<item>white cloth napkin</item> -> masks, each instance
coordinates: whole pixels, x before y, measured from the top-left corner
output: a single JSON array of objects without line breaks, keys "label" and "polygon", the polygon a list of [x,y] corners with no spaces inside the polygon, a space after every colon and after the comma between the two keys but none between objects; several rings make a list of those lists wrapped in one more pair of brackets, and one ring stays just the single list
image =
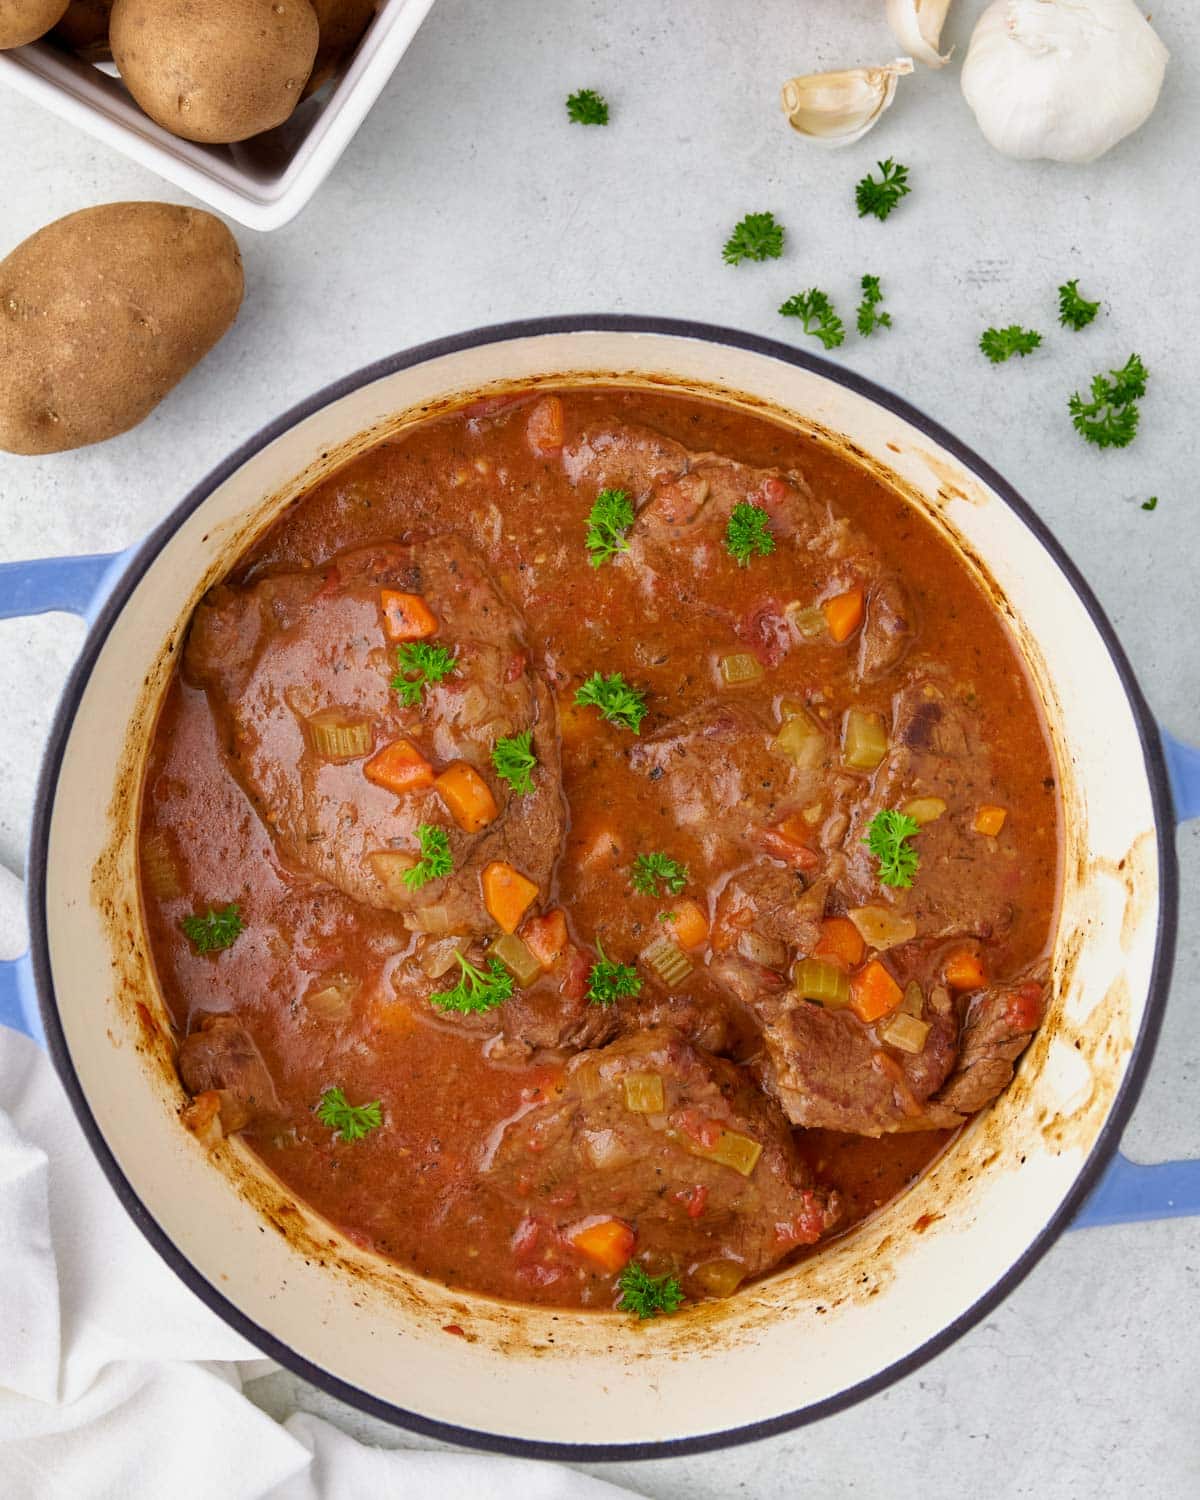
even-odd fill
[{"label": "white cloth napkin", "polygon": [[[359,1500],[369,1497],[456,1500],[612,1500],[627,1492],[561,1467],[482,1455],[382,1450],[364,1446],[319,1418],[297,1412],[281,1426],[242,1395],[242,1380],[273,1367],[180,1283],[130,1222],[96,1163],[47,1058],[27,1039],[0,1027],[0,1497],[9,1500]],[[24,944],[19,881],[0,868],[0,957],[14,956]]]}]

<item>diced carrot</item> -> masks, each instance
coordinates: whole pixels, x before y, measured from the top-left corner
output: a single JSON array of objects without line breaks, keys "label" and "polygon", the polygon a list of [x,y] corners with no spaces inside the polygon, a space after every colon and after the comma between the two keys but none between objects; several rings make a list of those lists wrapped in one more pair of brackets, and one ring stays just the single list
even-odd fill
[{"label": "diced carrot", "polygon": [[970,949],[959,949],[951,953],[946,959],[943,971],[945,981],[952,989],[965,991],[981,988],[987,983],[986,973],[978,955]]},{"label": "diced carrot", "polygon": [[635,1233],[627,1223],[618,1219],[609,1219],[586,1224],[568,1232],[568,1239],[577,1250],[609,1272],[616,1273],[623,1269],[632,1255],[636,1241]]},{"label": "diced carrot", "polygon": [[478,771],[465,762],[459,761],[452,764],[434,780],[434,785],[461,829],[469,833],[478,832],[496,817],[498,808],[491,789]]},{"label": "diced carrot", "polygon": [[565,435],[563,402],[558,396],[546,396],[537,401],[531,410],[527,420],[526,433],[530,448],[538,457],[549,457],[561,450]]},{"label": "diced carrot", "polygon": [[788,863],[801,870],[812,870],[817,868],[820,859],[807,842],[813,831],[801,814],[793,814],[771,828],[762,831],[759,835],[759,843],[769,854]]},{"label": "diced carrot", "polygon": [[852,921],[846,917],[835,916],[824,919],[821,925],[821,936],[810,957],[831,963],[846,970],[854,969],[862,960],[865,948],[864,940]]},{"label": "diced carrot", "polygon": [[851,994],[850,1007],[858,1018],[866,1024],[872,1023],[896,1008],[903,998],[903,991],[879,959],[874,959],[851,977]]},{"label": "diced carrot", "polygon": [[982,835],[995,837],[1002,831],[1008,811],[1002,806],[991,804],[983,804],[978,808],[973,825],[974,831]]},{"label": "diced carrot", "polygon": [[561,959],[568,945],[568,934],[565,913],[561,908],[554,908],[544,914],[530,918],[522,928],[520,936],[543,969],[548,971]]},{"label": "diced carrot", "polygon": [[663,919],[663,925],[670,933],[680,948],[684,950],[693,950],[702,947],[708,936],[708,925],[707,914],[699,904],[688,897],[676,902]]},{"label": "diced carrot", "polygon": [[384,747],[363,766],[363,773],[369,781],[399,795],[432,786],[435,778],[433,768],[411,741],[405,738],[400,738]]},{"label": "diced carrot", "polygon": [[437,619],[420,595],[385,589],[380,594],[385,624],[385,630],[389,639],[396,642],[423,639],[436,634],[438,627]]},{"label": "diced carrot", "polygon": [[865,608],[865,598],[862,586],[856,586],[822,603],[822,608],[832,640],[837,644],[846,641],[862,624]]},{"label": "diced carrot", "polygon": [[493,860],[484,869],[481,876],[484,905],[489,913],[506,934],[514,933],[526,911],[538,896],[538,886],[506,862]]}]

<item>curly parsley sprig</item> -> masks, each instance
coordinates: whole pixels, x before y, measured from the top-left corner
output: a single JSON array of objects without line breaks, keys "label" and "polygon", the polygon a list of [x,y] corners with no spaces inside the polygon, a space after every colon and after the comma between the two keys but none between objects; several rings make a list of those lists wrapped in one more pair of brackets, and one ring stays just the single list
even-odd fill
[{"label": "curly parsley sprig", "polygon": [[879,862],[879,879],[882,884],[895,888],[910,888],[919,865],[919,852],[907,842],[910,838],[920,832],[921,825],[910,816],[892,809],[883,809],[874,816],[863,840]]},{"label": "curly parsley sprig", "polygon": [[513,994],[513,978],[500,961],[494,958],[489,960],[486,969],[482,970],[469,962],[460,953],[455,955],[461,971],[459,983],[450,990],[432,993],[430,1003],[439,1010],[468,1014],[485,1013],[504,1003]]},{"label": "curly parsley sprig", "polygon": [[403,874],[403,883],[409,890],[418,890],[431,880],[446,877],[454,867],[447,830],[432,825],[422,824],[416,829],[421,853],[421,859]]},{"label": "curly parsley sprig", "polygon": [[886,220],[902,198],[912,191],[908,181],[908,168],[889,158],[877,163],[881,176],[878,181],[869,173],[856,184],[855,195],[859,217],[873,215],[882,221]]},{"label": "curly parsley sprig", "polygon": [[1109,371],[1109,377],[1097,373],[1090,384],[1091,401],[1087,401],[1077,392],[1070,397],[1068,404],[1074,427],[1086,440],[1101,448],[1128,446],[1136,435],[1140,413],[1136,402],[1145,394],[1148,378],[1148,371],[1138,355],[1133,353],[1122,368]]},{"label": "curly parsley sprig", "polygon": [[582,89],[567,97],[566,105],[569,121],[590,126],[606,126],[609,122],[609,106],[605,98],[598,92],[592,89]]},{"label": "curly parsley sprig", "polygon": [[1026,357],[1042,344],[1042,335],[1038,332],[1015,324],[1001,329],[990,327],[982,333],[979,343],[980,349],[992,363],[997,364],[1006,361],[1014,355]]},{"label": "curly parsley sprig", "polygon": [[439,682],[457,671],[456,659],[448,648],[425,641],[411,641],[398,646],[396,651],[399,670],[391,681],[391,686],[406,707],[414,707],[419,703],[426,685]]},{"label": "curly parsley sprig", "polygon": [[596,941],[596,950],[599,957],[590,970],[587,997],[592,1004],[607,1006],[624,997],[635,997],[641,992],[642,984],[634,966],[615,962],[607,957],[599,940]]},{"label": "curly parsley sprig", "polygon": [[804,332],[818,339],[827,350],[841,345],[845,339],[844,325],[826,293],[814,287],[806,292],[794,294],[779,307],[780,315],[801,318]]},{"label": "curly parsley sprig", "polygon": [[235,902],[217,910],[210,906],[206,913],[189,915],[181,920],[180,927],[198,954],[221,951],[230,947],[242,932],[245,925],[241,917],[239,904]]},{"label": "curly parsley sprig", "polygon": [[620,1274],[617,1285],[621,1295],[617,1303],[618,1310],[630,1312],[642,1320],[676,1312],[686,1300],[678,1279],[669,1274],[656,1277],[649,1275],[637,1262],[629,1262]]},{"label": "curly parsley sprig", "polygon": [[538,764],[537,757],[532,748],[532,730],[526,730],[514,736],[498,738],[494,744],[491,757],[493,768],[499,778],[504,780],[517,795],[527,795],[533,788],[532,774]]},{"label": "curly parsley sprig", "polygon": [[663,852],[655,852],[637,855],[632,868],[631,881],[638,893],[658,896],[660,883],[669,894],[679,894],[685,887],[689,878],[688,868]]},{"label": "curly parsley sprig", "polygon": [[753,556],[767,556],[775,551],[775,541],[767,513],[762,507],[746,502],[739,502],[733,507],[728,520],[724,540],[727,549],[740,566],[747,566]]},{"label": "curly parsley sprig", "polygon": [[588,516],[585,542],[591,566],[597,568],[618,553],[629,549],[626,533],[633,524],[635,518],[634,507],[626,490],[605,488],[599,492]]},{"label": "curly parsley sprig", "polygon": [[635,734],[640,733],[640,726],[648,711],[644,692],[626,683],[622,673],[614,673],[607,676],[596,671],[576,690],[575,703],[581,706],[595,706],[606,721],[631,730]]},{"label": "curly parsley sprig", "polygon": [[1059,320],[1061,325],[1079,331],[1090,324],[1096,317],[1100,306],[1099,300],[1091,301],[1085,300],[1079,292],[1077,278],[1058,286],[1059,308]]},{"label": "curly parsley sprig", "polygon": [[351,1105],[340,1087],[332,1087],[324,1091],[316,1108],[316,1114],[321,1123],[332,1129],[345,1141],[355,1141],[382,1125],[382,1105],[378,1100],[358,1105]]},{"label": "curly parsley sprig", "polygon": [[856,313],[858,331],[861,336],[868,337],[877,329],[893,326],[890,313],[877,310],[883,299],[879,276],[864,274],[861,279],[862,299],[859,304]]},{"label": "curly parsley sprig", "polygon": [[727,264],[736,265],[744,260],[761,261],[782,256],[784,241],[784,229],[775,219],[772,212],[747,214],[735,227],[723,248],[723,259]]}]

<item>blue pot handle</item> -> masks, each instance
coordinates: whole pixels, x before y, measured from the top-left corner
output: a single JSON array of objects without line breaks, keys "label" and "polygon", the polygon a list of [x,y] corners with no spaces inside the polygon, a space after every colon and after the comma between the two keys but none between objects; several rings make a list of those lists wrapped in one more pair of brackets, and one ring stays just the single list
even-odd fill
[{"label": "blue pot handle", "polygon": [[[1118,1153],[1071,1227],[1079,1227],[1200,1214],[1200,1160],[1140,1166]],[[114,553],[0,564],[0,619],[58,610],[72,612],[90,620],[124,561],[124,554]],[[0,962],[0,1024],[15,1028],[44,1044],[44,1036],[28,954],[14,961]],[[1163,729],[1162,738],[1177,819],[1181,821],[1200,816],[1200,750],[1186,746]]]},{"label": "blue pot handle", "polygon": [[[1178,1217],[1200,1214],[1200,1159],[1145,1165],[1132,1162],[1118,1151],[1071,1226],[1077,1228]],[[1184,744],[1160,727],[1176,819],[1180,823],[1200,816],[1200,749]]]},{"label": "blue pot handle", "polygon": [[[111,553],[41,559],[0,564],[0,620],[58,611],[73,613],[90,621],[124,561],[124,553]],[[44,1045],[45,1039],[28,952],[16,960],[0,961],[0,1024],[18,1030]]]}]

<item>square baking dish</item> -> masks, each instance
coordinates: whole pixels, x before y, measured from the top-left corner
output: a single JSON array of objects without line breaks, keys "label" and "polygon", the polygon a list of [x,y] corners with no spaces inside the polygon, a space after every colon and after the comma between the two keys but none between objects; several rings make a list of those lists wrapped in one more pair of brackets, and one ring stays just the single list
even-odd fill
[{"label": "square baking dish", "polygon": [[128,95],[111,63],[92,65],[46,41],[0,53],[0,80],[234,220],[255,230],[266,231],[285,225],[306,205],[342,154],[387,81],[435,0],[385,0],[341,74],[302,103],[283,126],[239,144],[218,146],[198,144],[175,137],[147,117]]}]

